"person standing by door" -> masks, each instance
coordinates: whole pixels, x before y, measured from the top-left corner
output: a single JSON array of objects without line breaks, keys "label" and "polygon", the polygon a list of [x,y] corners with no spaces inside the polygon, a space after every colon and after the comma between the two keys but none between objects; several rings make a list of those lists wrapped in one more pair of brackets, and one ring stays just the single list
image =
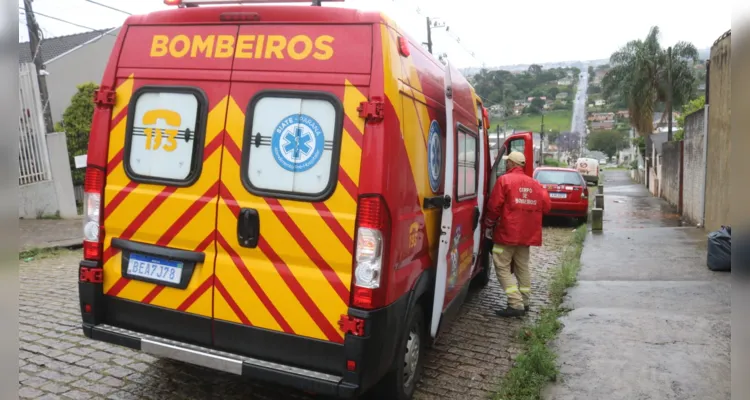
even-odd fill
[{"label": "person standing by door", "polygon": [[551,204],[548,192],[534,179],[526,175],[523,168],[526,162],[525,157],[521,152],[514,151],[501,158],[506,164],[506,173],[497,180],[489,199],[485,223],[488,228],[484,235],[493,240],[492,256],[497,277],[507,296],[507,307],[496,311],[496,315],[503,317],[521,317],[528,311],[531,292],[530,255],[530,246],[542,246],[542,215],[550,210]]}]

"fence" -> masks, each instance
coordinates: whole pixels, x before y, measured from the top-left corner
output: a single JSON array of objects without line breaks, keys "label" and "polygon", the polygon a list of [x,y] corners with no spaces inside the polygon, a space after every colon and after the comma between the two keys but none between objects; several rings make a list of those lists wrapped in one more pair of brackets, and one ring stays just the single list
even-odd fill
[{"label": "fence", "polygon": [[33,63],[20,64],[19,75],[19,96],[21,113],[19,123],[19,185],[26,185],[39,182],[48,181],[52,179],[44,125],[41,100],[36,75],[36,69]]}]

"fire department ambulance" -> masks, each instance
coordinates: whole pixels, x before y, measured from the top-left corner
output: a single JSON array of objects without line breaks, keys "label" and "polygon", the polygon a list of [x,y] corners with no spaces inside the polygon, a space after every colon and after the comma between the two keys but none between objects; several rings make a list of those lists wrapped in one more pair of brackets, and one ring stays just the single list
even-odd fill
[{"label": "fire department ambulance", "polygon": [[119,34],[96,97],[85,182],[84,258],[80,263],[79,293],[85,336],[164,357],[343,399],[373,390],[386,399],[409,399],[421,374],[424,350],[456,315],[472,281],[482,287],[489,279],[489,262],[480,223],[491,180],[503,171],[490,165],[487,138],[488,116],[477,94],[455,68],[438,62],[383,14],[338,8],[245,5],[198,7],[218,1],[165,0],[178,8],[128,18]]}]

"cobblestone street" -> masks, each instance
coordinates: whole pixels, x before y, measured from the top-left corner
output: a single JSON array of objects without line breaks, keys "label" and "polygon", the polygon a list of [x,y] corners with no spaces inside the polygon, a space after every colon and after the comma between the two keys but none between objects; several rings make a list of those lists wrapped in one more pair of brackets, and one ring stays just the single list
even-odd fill
[{"label": "cobblestone street", "polygon": [[[283,389],[256,384],[236,376],[166,360],[161,360],[123,348],[89,340],[81,333],[76,273],[81,251],[64,252],[20,263],[20,280],[19,335],[20,339],[19,376],[21,398],[66,399],[106,398],[113,399],[310,399],[307,395]],[[470,294],[459,318],[427,356],[425,373],[415,399],[480,399],[490,393],[509,368],[519,348],[514,337],[523,320],[506,320],[495,317],[492,311],[505,303],[493,273],[491,284],[483,290]],[[548,297],[546,283],[563,249],[572,236],[572,226],[544,228],[544,247],[532,249],[533,290],[532,305],[532,318]]]}]

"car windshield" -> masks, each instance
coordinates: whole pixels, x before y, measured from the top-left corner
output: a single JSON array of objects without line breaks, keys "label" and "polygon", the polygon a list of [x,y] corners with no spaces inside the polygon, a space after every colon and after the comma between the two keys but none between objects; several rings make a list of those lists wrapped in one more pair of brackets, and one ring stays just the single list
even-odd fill
[{"label": "car windshield", "polygon": [[570,171],[544,170],[539,170],[535,176],[536,180],[542,184],[569,185],[583,185],[580,175],[576,172]]}]

